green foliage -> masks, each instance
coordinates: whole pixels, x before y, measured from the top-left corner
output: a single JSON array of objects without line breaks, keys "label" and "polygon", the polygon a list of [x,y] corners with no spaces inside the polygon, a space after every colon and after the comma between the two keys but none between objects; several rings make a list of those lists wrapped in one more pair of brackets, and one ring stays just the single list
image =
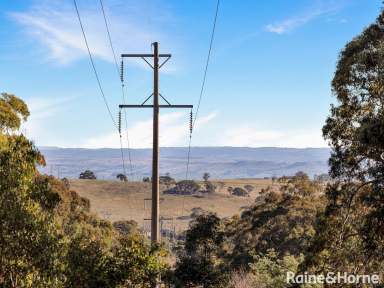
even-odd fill
[{"label": "green foliage", "polygon": [[[35,201],[34,186],[34,177],[36,173],[35,165],[42,161],[42,156],[32,144],[22,136],[8,136],[6,146],[2,146],[0,150],[0,265],[0,284],[4,287],[55,287],[58,281],[61,268],[57,261],[62,256],[60,247],[63,243],[50,214],[44,213],[43,208]],[[43,199],[42,203],[50,206],[50,201],[57,201],[50,199]]]},{"label": "green foliage", "polygon": [[26,104],[22,100],[18,98],[14,95],[5,93],[1,93],[0,100],[0,132],[7,132],[14,131],[20,128],[21,121],[26,121],[30,114]]},{"label": "green foliage", "polygon": [[[205,212],[195,208],[193,212],[193,219],[187,232],[184,246],[177,254],[177,260],[175,272],[176,282],[181,287],[223,287],[275,287],[286,287],[286,271],[296,271],[303,258],[302,254],[308,249],[315,233],[316,215],[324,209],[324,197],[317,193],[311,193],[313,187],[320,188],[304,174],[299,173],[294,177],[284,180],[285,185],[289,181],[300,192],[292,193],[283,186],[279,192],[272,188],[265,189],[263,194],[248,208],[244,210],[240,217],[236,216],[229,219],[219,219],[216,215]],[[241,275],[245,276],[244,281],[234,282]],[[238,286],[239,283],[247,286]],[[310,189],[309,193],[304,189]]]},{"label": "green foliage", "polygon": [[253,263],[250,264],[251,271],[254,276],[254,287],[277,288],[288,288],[289,286],[286,281],[287,277],[287,272],[291,272],[296,273],[299,265],[303,258],[303,256],[295,257],[289,254],[285,255],[281,258],[278,255],[273,249],[267,251],[267,253],[262,255],[255,255],[254,258]]},{"label": "green foliage", "polygon": [[132,236],[119,239],[119,244],[113,251],[113,257],[108,261],[106,266],[110,272],[109,278],[110,277],[122,287],[143,288],[148,288],[153,287],[153,285],[160,276],[166,271],[167,267],[163,262],[159,262],[158,259],[166,256],[166,252],[163,248],[155,246],[151,248],[141,236],[137,235]]},{"label": "green foliage", "polygon": [[191,223],[186,235],[185,243],[183,249],[178,252],[175,273],[177,287],[192,287],[200,285],[203,287],[220,287],[224,276],[222,272],[222,262],[220,261],[219,254],[224,243],[224,226],[220,219],[215,214],[205,213],[196,217]]},{"label": "green foliage", "polygon": [[80,173],[79,178],[80,179],[88,179],[92,180],[97,179],[93,171],[89,170],[85,170],[85,171]]},{"label": "green foliage", "polygon": [[302,269],[342,271],[361,274],[368,274],[379,271],[383,271],[384,255],[384,180],[383,176],[384,166],[384,117],[384,54],[384,11],[382,11],[375,23],[366,28],[361,34],[348,43],[341,53],[334,78],[332,82],[332,89],[338,101],[337,105],[332,105],[330,114],[323,128],[323,134],[332,146],[332,154],[329,161],[332,180],[327,189],[327,205],[325,211],[318,218],[315,238]]},{"label": "green foliage", "polygon": [[286,193],[293,195],[308,196],[312,195],[321,193],[322,192],[322,188],[318,182],[316,181],[310,181],[309,176],[303,172],[299,171],[294,176],[287,178],[282,178],[278,180],[281,184],[281,190]]},{"label": "green foliage", "polygon": [[[62,288],[77,287],[81,288],[92,287],[150,287],[166,267],[161,260],[165,255],[163,250],[158,247],[151,247],[133,226],[129,228],[128,222],[115,225],[120,229],[115,229],[110,222],[99,219],[91,213],[89,200],[81,197],[75,192],[69,190],[69,184],[50,176],[39,175],[36,166],[44,163],[44,158],[34,146],[23,136],[6,133],[19,127],[15,117],[25,118],[29,115],[21,100],[3,95],[1,105],[9,104],[13,111],[4,110],[0,113],[15,113],[10,117],[0,116],[2,125],[0,150],[0,287],[58,287]],[[9,121],[3,119],[14,119]]]},{"label": "green foliage", "polygon": [[226,258],[233,269],[240,267],[247,269],[248,263],[253,262],[253,255],[254,251],[261,255],[267,254],[270,249],[274,249],[280,258],[288,253],[297,257],[307,249],[315,232],[314,226],[317,213],[322,210],[324,201],[321,197],[313,196],[309,196],[307,192],[302,195],[293,195],[283,192],[268,191],[264,193],[261,199],[242,213],[240,219],[228,223],[227,228],[227,236],[229,239],[229,244]]}]

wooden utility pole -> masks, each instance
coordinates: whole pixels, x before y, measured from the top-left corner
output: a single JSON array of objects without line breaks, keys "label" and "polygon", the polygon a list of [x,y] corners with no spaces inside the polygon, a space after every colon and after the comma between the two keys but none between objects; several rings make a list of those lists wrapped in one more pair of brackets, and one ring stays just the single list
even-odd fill
[{"label": "wooden utility pole", "polygon": [[[152,243],[159,243],[160,239],[159,223],[160,221],[159,196],[159,112],[160,108],[188,108],[192,109],[194,105],[171,105],[159,92],[159,69],[171,58],[171,54],[159,54],[158,47],[158,42],[153,42],[153,54],[121,54],[122,58],[126,57],[135,58],[142,58],[153,70],[153,92],[141,105],[129,105],[123,104],[119,105],[119,109],[126,108],[153,108],[153,142],[152,165],[152,197],[151,226],[151,239]],[[153,95],[153,105],[145,105],[145,104]],[[159,96],[168,104],[165,105],[159,105]],[[146,58],[153,58],[153,64],[151,64]],[[160,65],[158,61],[162,58],[166,58]]]},{"label": "wooden utility pole", "polygon": [[153,94],[153,141],[152,174],[152,201],[151,234],[151,238],[152,242],[157,242],[160,240],[159,223],[159,216],[160,218],[159,209],[160,209],[159,204],[159,98],[159,77],[158,73],[159,67],[159,63],[158,42],[153,43],[154,55],[154,61],[153,69],[154,73]]}]

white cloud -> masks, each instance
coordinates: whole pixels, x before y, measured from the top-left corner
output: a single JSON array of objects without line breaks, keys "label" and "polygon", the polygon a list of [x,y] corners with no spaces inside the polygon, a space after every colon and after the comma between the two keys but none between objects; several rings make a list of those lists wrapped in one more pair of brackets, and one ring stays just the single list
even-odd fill
[{"label": "white cloud", "polygon": [[273,23],[269,24],[265,26],[265,31],[278,34],[285,34],[290,32],[299,27],[304,25],[309,22],[317,18],[331,13],[337,11],[342,3],[337,3],[337,4],[333,1],[318,1],[305,12],[295,16],[289,17],[283,20]]},{"label": "white cloud", "polygon": [[[160,117],[160,146],[164,147],[179,146],[185,146],[188,144],[189,126],[188,128],[189,122],[188,113],[178,112],[174,112],[172,113],[162,114]],[[130,147],[135,148],[147,148],[152,146],[152,119],[148,119],[143,121],[138,121],[128,128],[130,143]],[[102,135],[89,139],[80,146],[90,148],[98,148],[109,147],[118,148],[120,147],[119,136],[117,132],[112,132],[105,135]],[[207,124],[215,118],[217,113],[213,112],[198,118],[195,127],[195,132],[198,132],[201,128],[203,124]],[[124,147],[127,147],[126,139],[126,135],[123,131],[123,137]]]},{"label": "white cloud", "polygon": [[[194,134],[193,146],[223,146],[246,147],[290,147],[295,148],[318,147],[327,147],[327,143],[322,139],[321,130],[291,130],[282,132],[277,130],[263,130],[243,123],[232,127],[228,127],[224,130],[214,129],[212,125],[209,127],[205,125],[210,123],[217,118],[217,113],[213,112],[199,118],[196,124]],[[164,114],[160,116],[160,146],[165,147],[188,146],[188,114],[181,112],[174,112],[172,113]],[[130,126],[128,130],[130,141],[130,147],[135,148],[148,148],[152,147],[152,120],[148,119],[143,121],[139,121]],[[91,138],[76,147],[91,148],[106,148],[104,147],[116,148],[120,148],[119,137],[117,131]],[[203,134],[211,130],[215,131],[209,133],[209,144],[206,137],[199,137]],[[127,147],[125,134],[123,137],[124,147]]]},{"label": "white cloud", "polygon": [[49,123],[49,119],[53,119],[57,117],[57,113],[68,103],[73,99],[73,97],[61,98],[51,98],[33,97],[35,98],[30,98],[25,101],[30,111],[30,116],[27,122],[22,125],[21,130],[29,137],[38,139],[41,134],[44,130],[44,126]]},{"label": "white cloud", "polygon": [[[48,52],[48,60],[54,61],[60,64],[67,64],[82,57],[87,57],[87,51],[76,14],[74,6],[62,1],[43,1],[35,1],[35,5],[30,9],[23,12],[11,13],[11,17],[24,28],[25,32],[33,39],[38,41]],[[118,55],[122,52],[141,52],[150,51],[150,45],[154,38],[165,43],[171,43],[165,34],[150,28],[143,17],[139,18],[137,10],[147,10],[142,1],[136,0],[129,4],[122,1],[105,1],[105,7],[116,52]],[[112,62],[113,57],[109,44],[102,14],[98,1],[81,0],[83,1],[78,1],[80,13],[91,50],[94,56],[104,60]],[[157,16],[152,18],[160,24],[163,21],[168,21],[167,15],[162,17]],[[160,10],[160,15],[165,14]],[[137,64],[138,62],[129,62]]]},{"label": "white cloud", "polygon": [[231,127],[226,130],[223,135],[215,145],[220,146],[252,147],[290,147],[295,148],[318,147],[327,147],[326,143],[322,137],[321,130],[312,130],[308,131],[302,130],[295,130],[280,132],[282,131],[256,129],[258,128],[243,125],[239,125],[239,127]]}]

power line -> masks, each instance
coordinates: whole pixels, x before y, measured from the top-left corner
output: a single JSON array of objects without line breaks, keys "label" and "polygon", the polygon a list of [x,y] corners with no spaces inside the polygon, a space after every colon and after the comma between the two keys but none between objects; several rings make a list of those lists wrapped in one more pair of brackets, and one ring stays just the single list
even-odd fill
[{"label": "power line", "polygon": [[211,54],[214,38],[215,33],[218,14],[220,4],[220,0],[217,0],[217,3],[215,13],[211,35],[208,53],[205,66],[203,75],[203,79],[200,91],[198,103],[196,110],[194,119],[192,123],[192,128],[190,132],[189,142],[188,149],[187,164],[186,175],[186,179],[188,179],[189,170],[190,158],[191,146],[193,129],[196,123],[197,117],[198,119],[198,114],[204,92],[207,75]]},{"label": "power line", "polygon": [[[211,54],[214,38],[219,9],[220,4],[220,0],[217,0],[216,8],[214,17],[213,24],[210,41],[208,53],[204,69],[203,78],[200,91],[198,103],[195,114],[195,117],[192,123],[192,125],[189,136],[189,141],[187,157],[186,176],[186,180],[188,180],[189,172],[190,161],[191,149],[192,137],[193,133],[193,129],[196,123],[198,117],[198,113],[200,108],[201,103],[204,92],[206,81],[208,69],[210,61]],[[183,196],[182,212],[183,214],[184,208],[184,198]]]},{"label": "power line", "polygon": [[120,123],[118,127],[109,107],[104,91],[102,87],[101,82],[96,69],[93,58],[87,39],[79,11],[76,0],[74,0],[74,4],[76,11],[76,12],[81,29],[85,44],[86,44],[87,49],[89,57],[94,73],[95,77],[97,81],[98,85],[100,91],[106,107],[113,123],[115,127],[119,132],[120,140],[120,146],[121,152],[122,164],[124,175],[126,175],[125,161],[122,146],[122,142],[120,130]]},{"label": "power line", "polygon": [[74,0],[74,5],[76,10],[77,16],[80,26],[84,40],[88,53],[89,57],[94,73],[96,79],[98,84],[99,89],[103,99],[105,105],[115,128],[118,129],[116,122],[112,114],[107,101],[104,91],[102,87],[101,82],[96,69],[91,51],[90,50],[89,46],[85,32],[81,19],[79,11],[76,0]]},{"label": "power line", "polygon": [[[115,66],[118,78],[120,78],[120,72],[114,47],[106,15],[104,7],[103,2],[102,0],[99,0],[103,16],[109,42],[110,47],[114,58]],[[131,177],[133,177],[133,168],[131,156],[130,145],[128,129],[127,115],[125,109],[124,112],[124,116],[126,128],[126,136],[128,152],[128,156],[130,167]],[[121,88],[122,98],[123,104],[126,104],[126,99],[125,95],[123,78],[121,76]],[[120,135],[120,146],[123,159],[124,159],[123,148],[123,144],[121,138],[121,131],[119,131]]]},{"label": "power line", "polygon": [[109,40],[110,47],[112,51],[114,59],[116,71],[117,71],[118,76],[120,75],[119,68],[117,61],[117,59],[116,55],[112,41],[112,40],[106,15],[104,7],[103,2],[102,0],[99,0],[103,16],[106,29],[108,38]]}]

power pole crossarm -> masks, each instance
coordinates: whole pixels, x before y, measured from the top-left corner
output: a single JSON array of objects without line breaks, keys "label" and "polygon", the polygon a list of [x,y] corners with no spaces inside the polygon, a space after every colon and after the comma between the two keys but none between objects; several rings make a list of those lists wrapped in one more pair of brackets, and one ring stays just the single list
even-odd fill
[{"label": "power pole crossarm", "polygon": [[[119,108],[152,108],[155,106],[153,105],[119,105]],[[193,105],[158,105],[159,108],[193,108]]]},{"label": "power pole crossarm", "polygon": [[[153,108],[153,143],[152,166],[152,192],[151,231],[151,239],[152,243],[159,243],[160,239],[160,234],[159,227],[160,229],[159,192],[159,116],[160,108],[188,108],[192,109],[194,105],[171,105],[159,92],[159,69],[168,61],[172,54],[159,54],[158,47],[158,43],[154,41],[153,46],[154,54],[122,54],[121,57],[138,58],[142,58],[153,70],[153,93],[140,105],[119,105],[119,109],[128,108]],[[159,105],[159,96],[165,100],[169,105]],[[152,96],[153,98],[153,105],[144,105]],[[151,64],[146,58],[153,58],[153,64]],[[160,65],[159,63],[159,58],[166,58]]]},{"label": "power pole crossarm", "polygon": [[[154,54],[121,54],[121,57],[130,58],[143,58],[141,57],[150,58],[155,57]],[[171,56],[171,54],[158,54],[158,57],[161,58],[170,58]],[[152,44],[155,45],[156,42]]]}]

